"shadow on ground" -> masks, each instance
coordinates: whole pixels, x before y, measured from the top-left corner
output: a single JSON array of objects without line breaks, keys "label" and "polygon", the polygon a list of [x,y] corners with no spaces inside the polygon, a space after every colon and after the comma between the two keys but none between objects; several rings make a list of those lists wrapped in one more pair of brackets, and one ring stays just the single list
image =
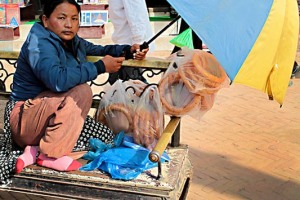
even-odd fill
[{"label": "shadow on ground", "polygon": [[[236,163],[225,155],[203,152],[189,147],[190,151],[190,156],[193,163],[194,173],[197,176],[193,176],[192,183],[194,185],[201,185],[201,192],[199,191],[195,194],[190,195],[194,197],[198,195],[199,199],[210,199],[210,192],[213,191],[220,194],[222,200],[225,196],[223,195],[234,197],[229,199],[270,199],[274,200],[277,199],[294,200],[299,199],[300,193],[300,184],[291,177],[280,178],[285,173],[279,172],[277,178],[273,175],[262,172],[257,169],[255,169]],[[274,172],[274,168],[270,167],[270,171]],[[216,197],[214,193],[214,198]]]}]

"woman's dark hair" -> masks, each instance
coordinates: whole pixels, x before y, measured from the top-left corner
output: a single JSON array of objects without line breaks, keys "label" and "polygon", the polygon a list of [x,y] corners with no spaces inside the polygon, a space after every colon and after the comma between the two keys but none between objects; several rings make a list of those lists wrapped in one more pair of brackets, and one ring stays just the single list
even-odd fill
[{"label": "woman's dark hair", "polygon": [[56,7],[62,3],[64,3],[66,2],[75,6],[76,6],[78,13],[82,12],[81,11],[80,5],[74,0],[45,0],[44,3],[43,9],[43,13],[39,16],[39,18],[41,22],[42,23],[43,23],[42,18],[43,15],[45,15],[48,19],[50,16],[53,12]]}]

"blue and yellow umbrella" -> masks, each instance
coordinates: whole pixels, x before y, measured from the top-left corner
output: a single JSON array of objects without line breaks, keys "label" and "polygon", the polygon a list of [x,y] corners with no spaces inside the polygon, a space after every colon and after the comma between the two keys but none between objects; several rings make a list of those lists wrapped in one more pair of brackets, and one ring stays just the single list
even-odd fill
[{"label": "blue and yellow umbrella", "polygon": [[248,0],[198,0],[194,1],[188,0],[167,0],[171,5],[203,41],[221,64],[229,77],[233,83],[238,83],[252,87],[267,93],[270,97],[278,102],[282,106],[291,75],[296,53],[299,27],[299,18],[297,0],[262,0],[258,1]]}]

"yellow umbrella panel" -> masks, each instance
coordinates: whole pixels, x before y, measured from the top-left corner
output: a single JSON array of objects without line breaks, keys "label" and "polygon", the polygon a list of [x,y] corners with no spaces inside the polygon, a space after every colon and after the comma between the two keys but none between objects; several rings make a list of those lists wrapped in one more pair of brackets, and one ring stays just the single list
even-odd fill
[{"label": "yellow umbrella panel", "polygon": [[266,22],[258,38],[245,61],[239,71],[234,80],[234,83],[240,83],[260,90],[267,93],[271,99],[275,99],[282,106],[290,78],[296,53],[298,41],[299,22],[298,6],[296,0],[275,0],[273,4]]}]

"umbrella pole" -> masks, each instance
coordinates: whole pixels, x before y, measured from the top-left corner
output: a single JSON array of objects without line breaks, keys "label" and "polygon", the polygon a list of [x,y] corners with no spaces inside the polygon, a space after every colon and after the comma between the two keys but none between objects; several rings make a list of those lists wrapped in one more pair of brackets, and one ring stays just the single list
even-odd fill
[{"label": "umbrella pole", "polygon": [[176,18],[175,18],[166,26],[153,36],[149,41],[145,41],[141,46],[140,44],[140,50],[142,50],[148,48],[149,48],[149,44],[152,42],[159,36],[167,29],[179,19],[181,18],[179,14]]}]

